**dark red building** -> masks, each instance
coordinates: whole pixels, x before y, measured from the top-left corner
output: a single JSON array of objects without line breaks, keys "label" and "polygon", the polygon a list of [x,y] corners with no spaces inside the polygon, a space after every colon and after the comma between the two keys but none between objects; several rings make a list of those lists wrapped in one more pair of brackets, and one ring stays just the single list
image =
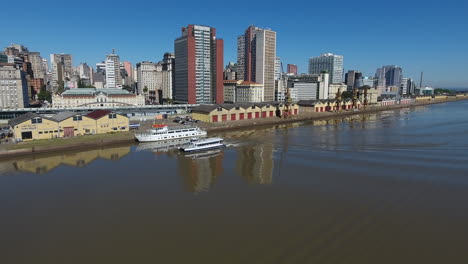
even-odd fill
[{"label": "dark red building", "polygon": [[293,64],[288,64],[287,67],[287,72],[291,74],[298,75],[298,69],[297,65]]},{"label": "dark red building", "polygon": [[223,103],[224,99],[223,79],[224,69],[224,63],[223,59],[224,49],[224,43],[222,39],[217,39],[216,34],[216,29],[207,26],[195,25],[189,25],[186,27],[182,28],[182,36],[176,39],[174,43],[175,55],[175,62],[174,101],[178,103],[200,104]]}]

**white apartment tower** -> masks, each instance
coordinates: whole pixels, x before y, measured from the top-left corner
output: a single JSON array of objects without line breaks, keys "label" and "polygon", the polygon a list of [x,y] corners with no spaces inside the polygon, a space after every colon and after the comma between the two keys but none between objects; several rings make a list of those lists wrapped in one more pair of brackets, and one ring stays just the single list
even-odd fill
[{"label": "white apartment tower", "polygon": [[318,57],[314,57],[309,59],[309,74],[319,74],[325,71],[329,73],[329,84],[336,83],[342,83],[343,79],[343,56],[339,55],[335,55],[331,53],[325,53]]},{"label": "white apartment tower", "polygon": [[269,29],[264,29],[252,26],[251,26],[246,30],[244,35],[238,37],[238,79],[263,84],[264,94],[263,101],[275,101],[275,79],[276,57],[276,32]]},{"label": "white apartment tower", "polygon": [[119,55],[115,54],[115,50],[113,48],[112,54],[107,54],[105,63],[106,69],[106,88],[122,88],[122,79],[120,71],[120,60]]}]

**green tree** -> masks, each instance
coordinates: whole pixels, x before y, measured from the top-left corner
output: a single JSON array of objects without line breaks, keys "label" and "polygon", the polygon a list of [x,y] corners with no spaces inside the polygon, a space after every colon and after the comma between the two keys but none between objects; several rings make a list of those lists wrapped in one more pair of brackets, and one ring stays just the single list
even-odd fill
[{"label": "green tree", "polygon": [[125,90],[130,91],[128,92],[133,92],[133,87],[132,87],[128,85],[124,85],[123,88]]},{"label": "green tree", "polygon": [[352,91],[344,91],[341,96],[342,96],[342,99],[345,99],[352,98],[353,94]]},{"label": "green tree", "polygon": [[144,93],[147,93],[148,91],[148,89],[146,85],[143,90]]},{"label": "green tree", "polygon": [[41,101],[46,101],[51,102],[51,97],[52,97],[50,92],[46,90],[46,86],[44,85],[42,85],[40,91],[37,95],[37,99]]}]

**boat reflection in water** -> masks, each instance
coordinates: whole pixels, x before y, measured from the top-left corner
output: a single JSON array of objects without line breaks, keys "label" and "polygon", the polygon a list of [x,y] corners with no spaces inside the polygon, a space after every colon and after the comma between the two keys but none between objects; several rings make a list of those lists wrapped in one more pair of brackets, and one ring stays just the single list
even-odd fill
[{"label": "boat reflection in water", "polygon": [[224,173],[223,167],[224,151],[217,149],[219,150],[214,150],[191,154],[185,154],[175,150],[169,152],[169,155],[177,158],[178,164],[178,173],[183,179],[184,187],[185,191],[192,192],[199,192],[208,191],[215,183],[217,178]]},{"label": "boat reflection in water", "polygon": [[7,160],[1,163],[0,167],[9,168],[8,172],[16,171],[27,172],[37,174],[43,174],[61,166],[66,165],[74,167],[84,167],[98,159],[103,159],[115,161],[122,158],[130,153],[130,146],[122,146],[120,147],[113,147],[73,152],[66,152],[58,154],[42,154],[20,158],[13,160]]}]

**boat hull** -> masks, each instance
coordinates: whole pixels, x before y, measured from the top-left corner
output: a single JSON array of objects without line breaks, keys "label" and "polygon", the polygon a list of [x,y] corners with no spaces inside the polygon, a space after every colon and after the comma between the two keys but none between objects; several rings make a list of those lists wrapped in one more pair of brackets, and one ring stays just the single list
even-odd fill
[{"label": "boat hull", "polygon": [[215,144],[207,146],[193,147],[189,147],[183,148],[185,147],[180,148],[181,151],[186,152],[196,152],[208,150],[221,148],[225,147],[225,145],[221,143],[217,144]]},{"label": "boat hull", "polygon": [[196,137],[205,137],[207,136],[207,132],[203,131],[198,131],[200,132],[190,132],[182,133],[174,135],[165,134],[163,135],[140,134],[135,134],[135,137],[137,141],[142,142],[148,142],[165,141],[178,139]]}]

